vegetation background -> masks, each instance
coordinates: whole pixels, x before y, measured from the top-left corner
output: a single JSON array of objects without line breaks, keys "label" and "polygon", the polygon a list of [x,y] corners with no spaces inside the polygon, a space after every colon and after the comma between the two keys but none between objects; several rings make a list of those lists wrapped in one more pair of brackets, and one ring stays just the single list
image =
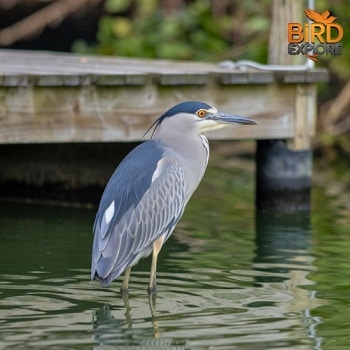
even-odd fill
[{"label": "vegetation background", "polygon": [[[79,53],[187,60],[212,61],[248,59],[263,63],[267,62],[272,6],[273,0],[139,0],[0,0],[0,47],[59,50]],[[318,129],[314,145],[317,155],[334,165],[341,168],[340,173],[346,173],[350,161],[350,0],[315,0],[315,9],[319,12],[329,10],[344,28],[343,47],[343,54],[339,56],[322,56],[315,65],[329,68],[331,79],[329,84],[319,84]],[[304,0],[305,9],[308,3]]]},{"label": "vegetation background", "polygon": [[[212,61],[248,59],[263,63],[267,62],[271,18],[272,0],[257,1],[217,0],[106,0],[104,4],[105,11],[99,22],[95,45],[90,45],[81,40],[77,40],[72,47],[74,52],[125,56],[188,60]],[[327,161],[341,163],[348,167],[350,159],[350,11],[349,0],[316,0],[316,10],[321,12],[327,9],[335,16],[344,29],[343,46],[343,54],[339,56],[322,55],[316,65],[327,67],[331,74],[330,84],[319,84],[319,106],[318,131],[314,146]]]}]

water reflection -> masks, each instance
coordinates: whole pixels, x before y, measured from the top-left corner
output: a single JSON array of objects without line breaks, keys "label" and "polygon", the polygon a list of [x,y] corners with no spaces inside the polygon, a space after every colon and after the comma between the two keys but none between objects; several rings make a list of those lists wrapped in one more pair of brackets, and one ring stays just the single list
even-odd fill
[{"label": "water reflection", "polygon": [[[238,346],[242,349],[250,349],[253,343],[255,349],[275,348],[284,349],[322,349],[322,338],[317,336],[317,327],[321,322],[321,318],[312,315],[312,310],[321,304],[313,291],[303,287],[314,285],[307,276],[314,269],[311,251],[311,233],[309,212],[302,212],[295,214],[281,214],[257,215],[256,220],[255,255],[250,255],[252,246],[246,251],[242,251],[243,246],[236,243],[240,232],[231,232],[231,239],[227,235],[223,245],[219,248],[216,237],[208,238],[206,246],[201,249],[197,246],[192,250],[191,244],[184,250],[185,244],[181,243],[182,250],[176,249],[179,245],[174,236],[171,240],[166,256],[160,267],[160,275],[161,291],[159,295],[148,299],[145,289],[147,284],[147,273],[134,272],[134,289],[128,298],[118,298],[94,311],[93,326],[94,339],[101,345],[120,346],[131,348],[191,349],[212,347],[222,349]],[[211,267],[205,268],[201,267],[204,260]],[[242,259],[241,263],[236,261],[238,254]],[[213,268],[214,261],[219,268]],[[174,266],[172,270],[167,265]]]},{"label": "water reflection", "polygon": [[[150,260],[144,259],[135,267],[130,284],[131,292],[127,301],[118,294],[121,280],[116,280],[110,288],[100,288],[98,283],[88,281],[92,239],[91,228],[95,213],[87,210],[21,205],[2,205],[0,212],[0,347],[7,349],[45,349],[49,348],[70,349],[100,348],[151,349],[265,349],[303,350],[327,348],[325,344],[334,341],[340,346],[350,344],[348,334],[349,296],[349,266],[348,253],[350,248],[349,227],[333,220],[335,216],[326,200],[318,201],[324,203],[323,213],[319,208],[313,212],[313,224],[311,228],[309,213],[256,215],[255,221],[252,197],[243,175],[234,185],[234,195],[229,185],[204,186],[204,194],[200,193],[190,203],[183,219],[161,253],[158,276],[159,292],[155,300],[150,302],[146,291],[149,275]],[[226,184],[232,182],[232,174],[228,172]],[[218,191],[217,186],[224,186]]]},{"label": "water reflection", "polygon": [[113,307],[111,304],[105,304],[93,313],[93,327],[94,339],[101,345],[117,346],[118,345],[131,346],[135,349],[139,348],[146,349],[184,349],[184,346],[172,345],[173,340],[169,338],[161,337],[158,321],[156,307],[157,295],[148,295],[149,310],[144,310],[144,321],[148,326],[138,327],[137,321],[133,319],[131,303],[129,296],[122,296],[124,308],[119,310],[117,314],[119,318],[114,317],[112,313]]},{"label": "water reflection", "polygon": [[285,212],[256,213],[256,256],[254,260],[253,267],[259,274],[255,278],[259,285],[265,288],[283,288],[290,293],[293,298],[288,304],[281,305],[282,309],[281,311],[286,317],[290,324],[291,329],[296,327],[305,329],[305,333],[314,341],[313,348],[318,349],[322,349],[322,338],[318,337],[316,333],[317,326],[321,323],[321,318],[311,316],[311,311],[321,304],[319,299],[315,299],[315,292],[310,289],[302,288],[315,284],[308,278],[308,274],[316,268],[313,265],[310,215],[310,211]]}]

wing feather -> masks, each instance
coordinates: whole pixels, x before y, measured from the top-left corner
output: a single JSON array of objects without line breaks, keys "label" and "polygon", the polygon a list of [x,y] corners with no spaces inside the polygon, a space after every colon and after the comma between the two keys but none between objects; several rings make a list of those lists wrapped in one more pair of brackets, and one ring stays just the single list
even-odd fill
[{"label": "wing feather", "polygon": [[[103,205],[101,210],[101,205],[94,224],[94,237],[92,267],[92,277],[100,280],[102,284],[108,284],[128,267],[134,265],[140,257],[150,252],[150,248],[153,242],[162,235],[166,233],[166,239],[169,237],[175,225],[181,217],[187,200],[183,169],[177,161],[173,158],[162,155],[157,161],[152,173],[145,178],[144,172],[148,165],[146,159],[138,164],[139,170],[138,177],[134,168],[133,181],[124,182],[124,189],[117,188],[113,196],[108,192],[107,198],[102,198]],[[103,218],[105,210],[109,207],[113,199],[115,203],[115,214],[110,221],[107,229]],[[118,207],[119,202],[123,205],[128,205],[127,209]],[[141,190],[136,186],[145,186],[146,190]],[[157,172],[156,176],[152,177],[155,170]],[[146,182],[150,180],[148,187]],[[159,165],[161,159],[161,167]]]}]

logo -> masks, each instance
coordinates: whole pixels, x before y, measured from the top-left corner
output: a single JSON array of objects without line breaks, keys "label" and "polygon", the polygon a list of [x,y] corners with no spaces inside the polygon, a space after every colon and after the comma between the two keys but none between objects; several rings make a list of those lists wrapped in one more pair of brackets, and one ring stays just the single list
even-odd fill
[{"label": "logo", "polygon": [[338,23],[335,22],[337,17],[331,15],[329,11],[327,10],[321,13],[319,13],[311,9],[304,10],[306,17],[311,21],[308,23],[288,23],[288,55],[304,55],[309,59],[315,62],[317,61],[319,55],[342,55],[343,45],[340,41],[343,37],[344,33],[343,27]]}]

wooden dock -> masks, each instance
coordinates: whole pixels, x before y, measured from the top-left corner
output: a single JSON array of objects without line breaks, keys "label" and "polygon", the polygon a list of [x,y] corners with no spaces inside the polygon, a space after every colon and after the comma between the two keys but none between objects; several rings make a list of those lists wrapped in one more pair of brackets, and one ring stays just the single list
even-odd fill
[{"label": "wooden dock", "polygon": [[250,117],[259,121],[260,125],[225,128],[207,136],[213,139],[293,139],[296,149],[308,148],[310,138],[315,133],[315,121],[316,83],[328,80],[328,72],[323,69],[296,71],[283,70],[275,71],[263,71],[249,68],[241,69],[224,68],[214,63],[205,63],[111,57],[83,56],[72,54],[7,50],[0,50],[0,144],[93,142],[130,141],[139,141],[155,118],[176,103],[187,100],[200,100],[216,106],[220,110]]},{"label": "wooden dock", "polygon": [[[316,83],[328,80],[328,73],[325,69],[297,70],[276,67],[262,70],[245,66],[238,68],[231,64],[221,65],[213,63],[206,63],[89,56],[59,53],[0,50],[0,197],[32,197],[46,200],[77,200],[86,203],[98,201],[101,191],[117,163],[130,148],[130,144],[117,147],[110,142],[137,142],[142,140],[145,132],[155,119],[174,104],[188,100],[200,100],[213,105],[222,111],[243,115],[258,120],[260,125],[248,126],[232,126],[207,134],[212,139],[224,139],[235,140],[250,139],[258,140],[257,155],[257,207],[282,207],[286,198],[288,207],[308,207],[311,171],[311,139],[315,132],[316,116]],[[289,140],[289,149],[283,142],[270,140]]]}]

